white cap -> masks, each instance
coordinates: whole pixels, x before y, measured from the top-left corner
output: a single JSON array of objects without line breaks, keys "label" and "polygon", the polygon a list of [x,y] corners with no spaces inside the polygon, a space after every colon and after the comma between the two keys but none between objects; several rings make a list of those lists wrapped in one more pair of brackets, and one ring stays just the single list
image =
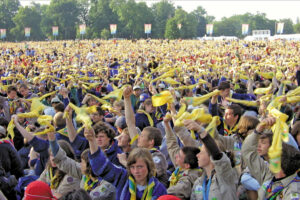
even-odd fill
[{"label": "white cap", "polygon": [[133,88],[133,90],[140,89],[142,88],[138,85],[135,85]]}]

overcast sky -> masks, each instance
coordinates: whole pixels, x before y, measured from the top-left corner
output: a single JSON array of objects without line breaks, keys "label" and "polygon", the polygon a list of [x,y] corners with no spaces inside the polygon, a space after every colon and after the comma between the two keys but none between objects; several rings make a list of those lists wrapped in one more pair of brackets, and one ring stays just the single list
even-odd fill
[{"label": "overcast sky", "polygon": [[[247,12],[254,14],[258,11],[267,14],[268,19],[279,19],[288,18],[292,19],[295,24],[297,17],[300,17],[300,1],[295,0],[293,1],[270,1],[272,0],[267,1],[255,0],[251,1],[241,0],[229,1],[225,0],[221,1],[213,0],[171,0],[175,6],[181,6],[185,10],[189,12],[193,11],[197,6],[202,6],[206,10],[208,14],[216,17],[216,20],[219,20],[223,17],[229,17],[236,14],[243,14]],[[160,2],[157,0],[137,0],[140,1],[145,1],[150,7],[153,3]],[[28,5],[30,2],[30,0],[21,1],[21,5]],[[40,0],[34,2],[41,3],[49,3],[49,0]]]}]

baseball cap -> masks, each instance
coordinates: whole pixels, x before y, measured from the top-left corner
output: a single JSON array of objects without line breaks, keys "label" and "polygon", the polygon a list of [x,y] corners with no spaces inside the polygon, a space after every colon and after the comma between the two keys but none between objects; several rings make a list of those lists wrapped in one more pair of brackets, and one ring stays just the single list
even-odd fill
[{"label": "baseball cap", "polygon": [[142,88],[138,85],[135,85],[133,88],[133,90],[140,89]]},{"label": "baseball cap", "polygon": [[61,102],[60,99],[56,96],[57,97],[52,98],[51,103],[60,103]]},{"label": "baseball cap", "polygon": [[158,88],[165,89],[165,85],[162,83],[161,83],[157,86],[160,87]]}]

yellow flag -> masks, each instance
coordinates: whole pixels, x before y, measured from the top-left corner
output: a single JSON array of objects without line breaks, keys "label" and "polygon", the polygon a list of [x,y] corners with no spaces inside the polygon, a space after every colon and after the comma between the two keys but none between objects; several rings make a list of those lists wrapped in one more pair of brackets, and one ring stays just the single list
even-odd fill
[{"label": "yellow flag", "polygon": [[189,105],[192,104],[193,106],[197,106],[203,103],[213,96],[218,94],[221,92],[218,90],[216,90],[212,92],[207,94],[200,97],[184,97],[184,99]]},{"label": "yellow flag", "polygon": [[154,107],[158,107],[163,105],[167,103],[172,103],[173,101],[173,97],[170,91],[164,91],[160,93],[152,96],[152,103]]}]

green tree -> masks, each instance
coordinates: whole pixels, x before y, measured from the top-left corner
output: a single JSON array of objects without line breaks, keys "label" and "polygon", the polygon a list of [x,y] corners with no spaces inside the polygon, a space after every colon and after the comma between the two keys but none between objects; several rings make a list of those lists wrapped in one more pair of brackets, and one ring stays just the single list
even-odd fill
[{"label": "green tree", "polygon": [[111,7],[111,5],[110,0],[99,0],[91,3],[91,8],[89,12],[89,22],[90,30],[88,33],[88,37],[93,38],[100,37],[100,32],[104,29],[109,29],[110,24],[118,24],[118,17]]},{"label": "green tree", "polygon": [[165,32],[167,20],[173,17],[175,13],[175,9],[174,5],[170,3],[166,0],[163,0],[159,2],[154,4],[153,3],[152,10],[154,17],[155,23],[154,21],[153,30],[153,36],[157,38],[163,38]]},{"label": "green tree", "polygon": [[282,19],[279,21],[284,23],[283,35],[284,34],[292,34],[294,33],[294,29],[292,20],[290,19]]},{"label": "green tree", "polygon": [[120,1],[113,1],[114,9],[117,13],[119,18],[120,25],[118,29],[119,30],[121,30],[116,34],[120,37],[131,38],[139,38],[146,37],[146,34],[144,32],[144,24],[152,24],[153,26],[154,18],[153,13],[152,13],[150,8],[147,6],[145,2],[136,3],[134,0],[123,1],[118,0]]},{"label": "green tree", "polygon": [[107,29],[102,29],[101,34],[100,34],[102,39],[106,39],[106,40],[110,38],[110,34],[111,35],[109,30]]},{"label": "green tree", "polygon": [[165,34],[165,38],[172,39],[176,39],[180,37],[180,32],[177,26],[177,21],[174,17],[169,19],[168,20],[166,25]]},{"label": "green tree", "polygon": [[177,24],[181,24],[182,26],[180,30],[180,37],[185,39],[188,38],[192,38],[197,36],[197,28],[195,25],[197,22],[196,17],[193,15],[188,13],[181,8],[177,9],[176,9],[174,18]]},{"label": "green tree", "polygon": [[58,39],[75,39],[76,37],[76,31],[78,26],[79,18],[79,6],[77,0],[51,0],[50,4],[47,8],[43,17],[42,24],[42,29],[45,35],[49,37],[52,37],[52,26],[58,26],[59,28],[59,34]]},{"label": "green tree", "polygon": [[191,14],[195,17],[197,29],[197,36],[201,37],[205,35],[206,33],[206,27],[207,21],[206,17],[207,13],[205,9],[200,6],[198,6]]},{"label": "green tree", "polygon": [[[13,17],[17,14],[18,9],[20,5],[20,4],[19,0],[0,0],[0,27],[3,28],[7,29],[7,33],[11,32],[10,31],[15,25],[13,21]],[[13,39],[14,38],[7,34],[7,38],[9,39]]]},{"label": "green tree", "polygon": [[294,29],[295,33],[300,33],[300,23],[298,23],[294,25]]},{"label": "green tree", "polygon": [[41,17],[40,13],[37,11],[35,7],[31,7],[28,6],[24,7],[20,7],[18,13],[14,16],[13,21],[14,22],[16,26],[12,29],[10,31],[11,35],[15,38],[14,39],[19,41],[25,39],[24,29],[25,27],[29,27],[31,28],[31,32],[30,39],[36,40],[40,40],[44,39],[42,32],[40,27]]}]

